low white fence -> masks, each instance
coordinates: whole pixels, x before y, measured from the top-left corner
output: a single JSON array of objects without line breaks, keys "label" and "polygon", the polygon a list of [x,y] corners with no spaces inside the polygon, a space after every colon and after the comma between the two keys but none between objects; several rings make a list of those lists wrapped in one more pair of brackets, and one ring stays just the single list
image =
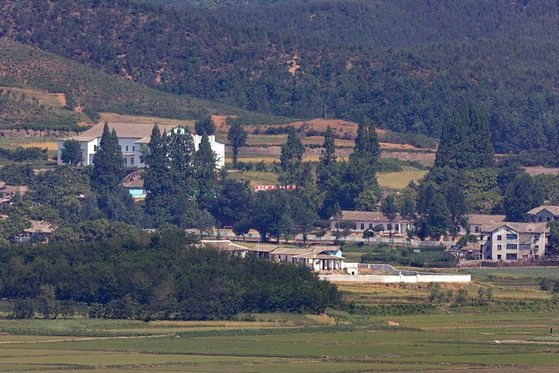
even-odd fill
[{"label": "low white fence", "polygon": [[373,283],[411,283],[415,284],[420,283],[432,283],[436,282],[445,283],[467,283],[471,282],[471,275],[467,274],[462,275],[446,274],[422,274],[418,273],[414,275],[405,275],[401,274],[397,275],[319,275],[319,279],[331,282],[350,282]]}]

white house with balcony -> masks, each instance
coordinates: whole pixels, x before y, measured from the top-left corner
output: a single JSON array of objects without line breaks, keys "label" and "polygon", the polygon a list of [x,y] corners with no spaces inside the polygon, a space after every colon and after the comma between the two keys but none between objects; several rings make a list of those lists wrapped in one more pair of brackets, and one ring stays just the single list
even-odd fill
[{"label": "white house with balcony", "polygon": [[[123,156],[124,161],[127,168],[142,168],[146,165],[141,161],[142,148],[148,146],[154,123],[107,123],[111,132],[114,129],[117,135]],[[82,150],[83,159],[82,165],[93,165],[93,156],[98,149],[104,127],[104,123],[100,123],[78,135],[73,137],[58,140],[58,164],[62,166],[61,153],[65,142],[69,140],[75,140],[79,142]],[[221,169],[225,164],[225,144],[216,141],[214,135],[208,136],[211,148],[214,152],[216,156],[216,166]],[[184,127],[173,125],[157,125],[162,133],[169,133],[179,131],[184,131]],[[203,136],[192,134],[195,150],[197,150]]]},{"label": "white house with balcony", "polygon": [[548,230],[547,223],[524,223],[506,222],[497,225],[488,232],[482,235],[480,246],[483,260],[500,262],[529,261],[536,261],[544,257]]}]

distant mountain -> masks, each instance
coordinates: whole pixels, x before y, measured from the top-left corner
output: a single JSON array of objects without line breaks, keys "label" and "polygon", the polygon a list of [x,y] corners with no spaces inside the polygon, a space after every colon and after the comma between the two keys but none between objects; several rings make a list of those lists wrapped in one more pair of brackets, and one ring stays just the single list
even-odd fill
[{"label": "distant mountain", "polygon": [[438,136],[441,126],[465,102],[475,102],[489,117],[496,152],[518,152],[524,150],[556,150],[558,141],[559,102],[559,4],[553,0],[463,0],[459,1],[437,0],[398,1],[394,0],[153,0],[145,3],[129,0],[48,1],[44,0],[0,0],[0,35],[40,48],[169,93],[186,94],[251,110],[292,117],[308,118],[320,116],[351,119],[367,114],[380,128]]}]

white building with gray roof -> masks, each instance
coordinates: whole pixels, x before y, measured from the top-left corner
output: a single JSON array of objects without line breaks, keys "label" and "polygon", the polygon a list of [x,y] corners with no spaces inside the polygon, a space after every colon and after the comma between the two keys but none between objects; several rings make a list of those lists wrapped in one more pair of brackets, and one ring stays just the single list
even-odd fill
[{"label": "white building with gray roof", "polygon": [[[148,145],[153,127],[156,123],[107,123],[111,131],[114,129],[118,137],[125,164],[127,168],[142,168],[146,165],[141,161],[142,148]],[[86,131],[76,136],[58,140],[58,159],[57,163],[60,165],[64,164],[61,159],[61,153],[65,142],[69,140],[75,140],[79,142],[82,150],[83,158],[82,166],[93,165],[93,155],[97,152],[103,131],[104,123],[99,123]],[[225,164],[225,144],[216,141],[214,135],[208,136],[211,147],[217,157],[216,166],[221,169]],[[180,131],[182,127],[174,125],[162,125],[158,124],[161,133],[169,133],[173,131]],[[202,136],[192,134],[196,151],[202,139]]]}]

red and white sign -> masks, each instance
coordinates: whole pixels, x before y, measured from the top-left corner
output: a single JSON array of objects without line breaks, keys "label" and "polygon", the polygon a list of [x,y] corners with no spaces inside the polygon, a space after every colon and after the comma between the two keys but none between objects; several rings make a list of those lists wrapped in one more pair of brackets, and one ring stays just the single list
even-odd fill
[{"label": "red and white sign", "polygon": [[254,187],[255,192],[256,191],[266,191],[279,189],[294,190],[298,188],[294,185],[289,185],[285,186],[281,185],[258,185]]}]

